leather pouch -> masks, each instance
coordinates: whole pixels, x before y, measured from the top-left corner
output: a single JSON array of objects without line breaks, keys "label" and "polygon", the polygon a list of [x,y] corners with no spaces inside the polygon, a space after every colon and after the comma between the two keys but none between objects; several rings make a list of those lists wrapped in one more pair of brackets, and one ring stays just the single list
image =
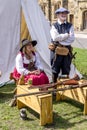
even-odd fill
[{"label": "leather pouch", "polygon": [[60,46],[56,47],[55,52],[56,54],[61,55],[66,55],[64,56],[68,55],[69,51],[69,49],[65,47],[58,47]]}]

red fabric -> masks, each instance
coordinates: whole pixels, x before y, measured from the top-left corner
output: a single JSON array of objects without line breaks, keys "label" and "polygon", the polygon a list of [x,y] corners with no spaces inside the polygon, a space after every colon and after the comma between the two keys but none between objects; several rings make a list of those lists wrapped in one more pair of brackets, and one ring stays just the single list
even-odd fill
[{"label": "red fabric", "polygon": [[[42,72],[38,75],[32,74],[25,75],[24,77],[25,83],[27,83],[29,78],[32,78],[32,83],[33,85],[37,85],[48,84],[49,82],[49,80],[47,76],[44,72]],[[12,75],[15,80],[18,80],[20,78],[21,74],[18,73],[15,67],[13,74],[12,72]]]}]

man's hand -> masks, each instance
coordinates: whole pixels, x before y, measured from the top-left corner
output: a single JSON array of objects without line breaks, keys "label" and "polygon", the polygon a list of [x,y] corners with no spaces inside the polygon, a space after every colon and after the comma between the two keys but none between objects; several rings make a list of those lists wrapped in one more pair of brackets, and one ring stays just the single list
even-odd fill
[{"label": "man's hand", "polygon": [[51,51],[54,51],[55,49],[55,45],[52,43],[50,43],[49,46],[48,46]]}]

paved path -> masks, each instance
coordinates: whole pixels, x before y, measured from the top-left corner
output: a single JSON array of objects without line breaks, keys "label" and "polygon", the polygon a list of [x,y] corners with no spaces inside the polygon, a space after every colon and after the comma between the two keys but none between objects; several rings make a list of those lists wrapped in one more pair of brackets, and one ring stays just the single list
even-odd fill
[{"label": "paved path", "polygon": [[71,45],[74,47],[85,49],[87,49],[87,32],[75,32],[75,40],[73,44]]}]

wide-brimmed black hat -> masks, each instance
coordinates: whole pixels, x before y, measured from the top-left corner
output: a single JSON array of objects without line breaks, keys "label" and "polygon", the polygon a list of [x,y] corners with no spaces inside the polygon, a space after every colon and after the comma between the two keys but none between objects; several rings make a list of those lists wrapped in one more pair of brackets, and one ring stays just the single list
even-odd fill
[{"label": "wide-brimmed black hat", "polygon": [[35,40],[30,41],[27,39],[23,39],[21,42],[21,46],[20,50],[21,52],[23,48],[27,45],[32,44],[34,47],[37,43],[37,41]]}]

